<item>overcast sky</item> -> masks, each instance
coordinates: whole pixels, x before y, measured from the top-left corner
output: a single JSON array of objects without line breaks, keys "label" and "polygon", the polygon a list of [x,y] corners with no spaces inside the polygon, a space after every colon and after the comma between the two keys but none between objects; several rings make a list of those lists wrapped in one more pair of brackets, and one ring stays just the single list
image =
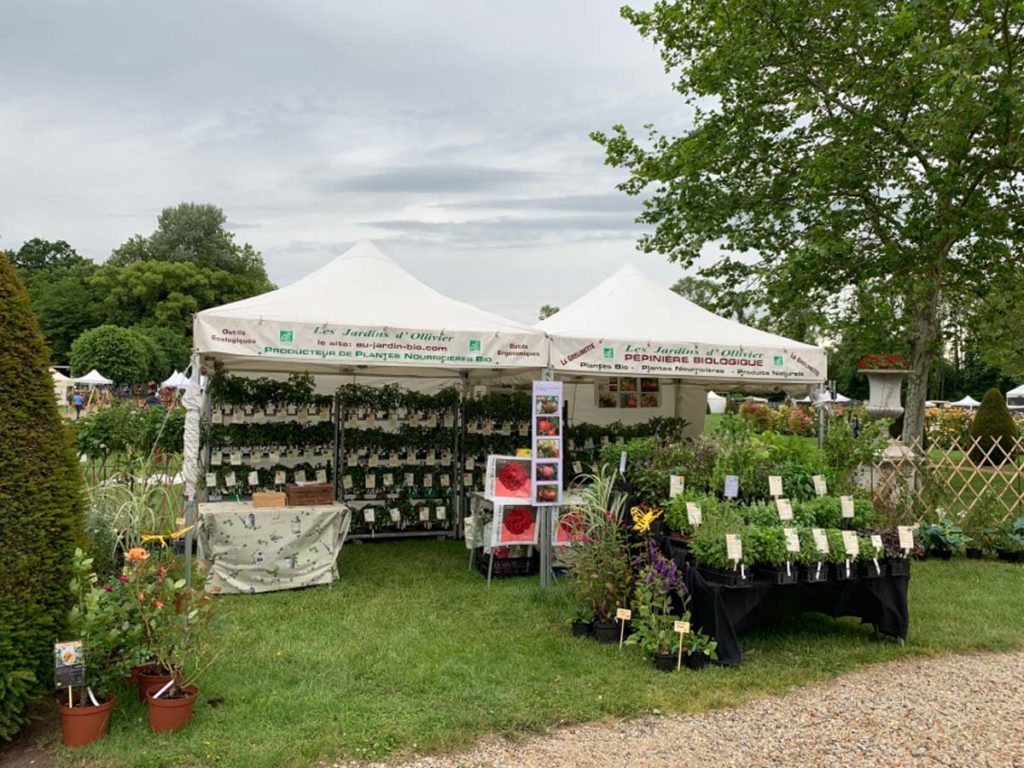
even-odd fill
[{"label": "overcast sky", "polygon": [[67,240],[82,254],[100,261],[133,233],[151,233],[161,208],[182,201],[211,202],[223,208],[238,238],[263,252],[271,278],[281,286],[309,272],[359,239],[371,239],[413,273],[440,291],[516,319],[532,322],[541,303],[566,304],[629,260],[668,285],[681,274],[679,268],[635,249],[639,203],[613,188],[625,175],[603,166],[603,151],[587,135],[620,122],[637,133],[648,121],[673,134],[686,126],[689,116],[680,96],[673,93],[654,47],[618,16],[618,3],[604,0],[350,1],[139,2],[3,0],[0,9],[0,248],[15,248],[31,236]]}]

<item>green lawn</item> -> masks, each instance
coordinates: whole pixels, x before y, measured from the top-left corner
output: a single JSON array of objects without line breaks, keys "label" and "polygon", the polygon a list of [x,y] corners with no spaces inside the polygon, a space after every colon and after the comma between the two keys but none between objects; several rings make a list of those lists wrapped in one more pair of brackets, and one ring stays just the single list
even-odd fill
[{"label": "green lawn", "polygon": [[[465,549],[456,542],[410,541],[344,547],[340,581],[335,586],[254,596],[222,597],[220,639],[225,653],[201,683],[202,695],[192,724],[181,733],[155,736],[147,731],[144,709],[127,691],[119,700],[109,736],[90,748],[60,751],[60,763],[93,766],[311,766],[317,759],[388,758],[412,752],[462,749],[481,733],[525,734],[561,723],[640,714],[655,709],[674,711],[733,705],[757,694],[778,692],[870,663],[914,655],[1013,648],[1024,642],[1024,567],[985,561],[915,562],[911,585],[911,631],[907,647],[876,638],[857,622],[810,615],[747,637],[743,667],[668,674],[658,672],[631,647],[623,651],[570,636],[564,589],[540,590],[535,577],[496,582],[488,590],[482,577],[466,571]],[[223,700],[217,708],[205,703],[211,696]]]}]

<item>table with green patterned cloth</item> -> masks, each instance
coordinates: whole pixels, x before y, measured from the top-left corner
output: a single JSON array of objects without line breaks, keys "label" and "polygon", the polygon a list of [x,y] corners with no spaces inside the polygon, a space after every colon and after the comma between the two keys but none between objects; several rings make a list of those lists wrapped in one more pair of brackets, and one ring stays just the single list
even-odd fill
[{"label": "table with green patterned cloth", "polygon": [[206,591],[216,593],[256,593],[333,583],[338,577],[337,559],[349,530],[351,516],[349,508],[342,504],[256,508],[250,502],[218,502],[199,504],[198,553],[207,570]]}]

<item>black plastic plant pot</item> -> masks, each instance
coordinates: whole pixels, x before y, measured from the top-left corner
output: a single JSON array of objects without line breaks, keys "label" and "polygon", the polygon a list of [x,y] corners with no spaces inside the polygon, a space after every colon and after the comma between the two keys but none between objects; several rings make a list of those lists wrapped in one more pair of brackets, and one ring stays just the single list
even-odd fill
[{"label": "black plastic plant pot", "polygon": [[858,570],[860,578],[878,578],[885,575],[885,566],[882,561],[870,560],[867,560],[858,562]]},{"label": "black plastic plant pot", "polygon": [[858,578],[858,573],[857,564],[850,562],[848,568],[846,562],[841,563],[832,563],[832,578],[837,581],[850,581]]},{"label": "black plastic plant pot", "polygon": [[752,585],[753,580],[749,571],[745,570],[741,572],[739,569],[721,569],[704,566],[700,566],[701,572],[711,581],[716,582],[724,586],[734,588],[746,588]]},{"label": "black plastic plant pot", "polygon": [[598,642],[608,644],[618,643],[620,635],[618,622],[613,621],[609,622],[593,621],[593,635]]},{"label": "black plastic plant pot", "polygon": [[933,548],[928,551],[929,556],[948,561],[952,556],[952,551],[945,548]]},{"label": "black plastic plant pot", "polygon": [[572,622],[572,633],[574,637],[584,637],[591,636],[594,631],[593,622],[577,619]]},{"label": "black plastic plant pot", "polygon": [[800,580],[806,583],[827,583],[829,571],[828,567],[825,563],[821,563],[819,569],[818,564],[805,565],[800,567]]},{"label": "black plastic plant pot", "polygon": [[702,652],[697,652],[685,655],[683,660],[685,665],[692,670],[699,670],[709,665],[711,660],[709,656]]},{"label": "black plastic plant pot", "polygon": [[676,670],[677,662],[677,655],[671,652],[667,653],[656,652],[653,659],[655,668],[661,671],[670,672]]},{"label": "black plastic plant pot", "polygon": [[979,560],[983,558],[983,553],[981,549],[972,547],[967,547],[965,550],[965,554],[968,559]]},{"label": "black plastic plant pot", "polygon": [[785,565],[780,566],[764,564],[755,565],[755,571],[756,575],[775,585],[789,585],[798,583],[799,570],[796,564],[791,564],[788,573]]},{"label": "black plastic plant pot", "polygon": [[887,567],[890,576],[897,577],[909,577],[911,566],[910,560],[903,558],[890,558],[887,562]]},{"label": "black plastic plant pot", "polygon": [[997,550],[997,556],[999,560],[1012,563],[1018,563],[1024,561],[1024,553],[1011,550]]}]

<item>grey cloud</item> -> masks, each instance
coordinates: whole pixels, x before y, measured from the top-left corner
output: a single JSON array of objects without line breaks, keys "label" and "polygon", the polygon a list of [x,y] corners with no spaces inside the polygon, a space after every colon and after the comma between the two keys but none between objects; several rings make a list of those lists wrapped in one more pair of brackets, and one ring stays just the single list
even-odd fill
[{"label": "grey cloud", "polygon": [[603,194],[568,195],[548,197],[524,198],[494,198],[438,204],[438,208],[465,210],[493,209],[498,210],[531,210],[590,211],[600,211],[617,213],[638,214],[642,205],[638,198],[629,196],[621,192]]},{"label": "grey cloud", "polygon": [[373,173],[323,180],[318,185],[321,190],[327,192],[418,193],[452,193],[483,192],[537,181],[544,178],[544,174],[534,172],[490,167],[450,164],[439,165],[400,166],[383,169]]}]

